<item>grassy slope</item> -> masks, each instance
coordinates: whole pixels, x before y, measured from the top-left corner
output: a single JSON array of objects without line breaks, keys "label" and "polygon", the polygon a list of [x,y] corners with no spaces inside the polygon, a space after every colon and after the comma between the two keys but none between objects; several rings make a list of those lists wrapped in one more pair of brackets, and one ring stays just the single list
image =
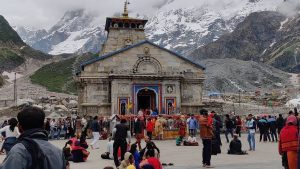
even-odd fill
[{"label": "grassy slope", "polygon": [[[33,83],[41,85],[46,87],[49,91],[56,92],[75,93],[75,86],[71,85],[66,88],[64,86],[67,82],[72,80],[72,66],[75,62],[75,58],[71,58],[60,62],[54,63],[49,64],[36,71],[34,75],[31,76],[31,80]],[[63,88],[65,88],[65,91],[63,91]]]},{"label": "grassy slope", "polygon": [[3,86],[4,82],[4,80],[0,75],[0,87]]},{"label": "grassy slope", "polygon": [[25,58],[19,55],[13,50],[6,48],[0,48],[0,70],[2,70],[14,68],[20,65],[25,62]]},{"label": "grassy slope", "polygon": [[92,58],[96,57],[96,55],[90,54],[84,54],[86,55],[74,57],[69,59],[54,63],[49,64],[43,67],[37,71],[30,77],[32,82],[46,87],[49,91],[56,92],[72,94],[77,94],[75,83],[73,79],[74,74],[72,69],[75,67],[77,68],[79,64]]}]

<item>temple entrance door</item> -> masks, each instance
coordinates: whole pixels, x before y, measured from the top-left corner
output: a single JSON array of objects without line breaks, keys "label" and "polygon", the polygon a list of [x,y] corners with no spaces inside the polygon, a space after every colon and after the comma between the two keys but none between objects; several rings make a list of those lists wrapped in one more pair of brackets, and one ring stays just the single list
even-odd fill
[{"label": "temple entrance door", "polygon": [[156,101],[156,94],[153,90],[147,89],[143,89],[141,90],[137,93],[137,98],[138,110],[139,110],[143,109],[142,110],[148,109],[155,110],[153,109],[157,108]]}]

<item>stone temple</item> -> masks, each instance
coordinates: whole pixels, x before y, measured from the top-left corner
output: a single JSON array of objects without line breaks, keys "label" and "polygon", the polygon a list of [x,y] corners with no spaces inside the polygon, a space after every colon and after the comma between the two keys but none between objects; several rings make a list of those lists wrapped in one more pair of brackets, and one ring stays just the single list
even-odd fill
[{"label": "stone temple", "polygon": [[132,18],[128,16],[126,5],[122,16],[107,18],[105,29],[107,32],[107,41],[103,44],[100,56],[95,59],[82,63],[80,70],[75,77],[78,90],[79,106],[79,113],[90,115],[137,114],[139,110],[151,109],[152,110],[157,109],[159,114],[190,113],[198,113],[202,106],[202,94],[204,78],[204,67],[199,64],[195,63],[176,53],[155,44],[147,40],[144,30],[147,20]]}]

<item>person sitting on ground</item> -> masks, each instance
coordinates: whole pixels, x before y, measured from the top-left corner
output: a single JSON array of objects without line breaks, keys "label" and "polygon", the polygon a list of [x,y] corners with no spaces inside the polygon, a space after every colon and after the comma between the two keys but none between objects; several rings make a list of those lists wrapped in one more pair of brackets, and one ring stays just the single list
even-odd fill
[{"label": "person sitting on ground", "polygon": [[89,152],[84,148],[80,146],[80,141],[76,141],[75,145],[72,149],[71,151],[72,157],[72,161],[75,162],[85,162],[87,159],[90,153],[91,152]]},{"label": "person sitting on ground", "polygon": [[133,155],[132,154],[129,158],[129,166],[125,169],[136,169],[135,164],[135,160]]},{"label": "person sitting on ground", "polygon": [[104,159],[109,159],[113,160],[114,159],[113,154],[113,147],[114,141],[110,136],[109,141],[107,144],[107,152],[106,152],[102,154],[101,153],[101,158]]},{"label": "person sitting on ground", "polygon": [[183,141],[183,145],[186,146],[199,146],[198,141],[197,143],[196,137],[191,137],[189,136],[187,140]]},{"label": "person sitting on ground", "polygon": [[181,145],[183,142],[183,136],[179,136],[178,138],[177,136],[176,142],[176,146],[181,146]]},{"label": "person sitting on ground", "polygon": [[234,138],[233,139],[230,143],[229,150],[228,149],[228,154],[241,155],[247,154],[246,151],[242,151],[242,144],[240,140],[238,138],[238,134],[234,134]]},{"label": "person sitting on ground", "polygon": [[157,154],[156,157],[159,158],[160,154],[160,152],[159,147],[158,149],[154,142],[150,140],[148,136],[145,136],[144,140],[145,138],[146,147],[141,150],[140,153],[140,157],[141,157],[143,158],[145,154],[145,152],[147,152],[149,150],[154,150],[155,153],[155,150],[157,150]]},{"label": "person sitting on ground", "polygon": [[143,168],[143,166],[148,164],[152,165],[154,169],[162,169],[162,165],[158,158],[155,157],[155,153],[153,149],[151,151],[151,149],[147,151],[146,154],[146,159],[141,162],[140,164],[140,168]]},{"label": "person sitting on ground", "polygon": [[88,149],[89,146],[88,145],[86,141],[86,136],[82,136],[84,135],[81,136],[79,142],[80,140],[80,146],[84,148],[84,149]]},{"label": "person sitting on ground", "polygon": [[48,136],[47,131],[43,129],[45,117],[44,111],[38,108],[34,107],[25,107],[22,111],[18,113],[17,118],[19,123],[18,126],[21,134],[17,141],[17,144],[14,145],[9,153],[0,166],[0,168],[5,169],[16,169],[39,168],[47,168],[52,169],[56,168],[63,169],[67,168],[67,164],[64,158],[62,151],[53,145],[48,141]]},{"label": "person sitting on ground", "polygon": [[72,142],[70,140],[66,142],[64,147],[63,148],[63,154],[66,160],[68,161],[72,161],[71,146]]},{"label": "person sitting on ground", "polygon": [[118,168],[119,169],[127,169],[127,167],[131,165],[131,164],[135,162],[131,161],[134,160],[133,156],[130,152],[126,152],[124,156],[124,160],[123,160]]},{"label": "person sitting on ground", "polygon": [[134,162],[136,169],[139,169],[139,165],[141,160],[140,154],[137,149],[137,145],[136,144],[132,144],[129,152],[134,156]]}]

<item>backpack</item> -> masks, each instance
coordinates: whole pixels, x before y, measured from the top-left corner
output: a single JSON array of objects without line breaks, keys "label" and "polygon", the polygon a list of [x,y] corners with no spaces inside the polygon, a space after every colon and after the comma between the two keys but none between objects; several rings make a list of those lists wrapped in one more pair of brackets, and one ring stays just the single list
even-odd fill
[{"label": "backpack", "polygon": [[[52,169],[48,167],[51,166],[49,160],[45,155],[42,150],[41,150],[39,146],[33,139],[24,137],[26,138],[22,138],[22,139],[19,143],[23,144],[26,149],[29,153],[31,157],[32,161],[31,166],[27,166],[29,167],[26,169]],[[66,166],[65,166],[61,169],[66,169]],[[63,159],[64,159],[63,155],[62,158]]]}]

